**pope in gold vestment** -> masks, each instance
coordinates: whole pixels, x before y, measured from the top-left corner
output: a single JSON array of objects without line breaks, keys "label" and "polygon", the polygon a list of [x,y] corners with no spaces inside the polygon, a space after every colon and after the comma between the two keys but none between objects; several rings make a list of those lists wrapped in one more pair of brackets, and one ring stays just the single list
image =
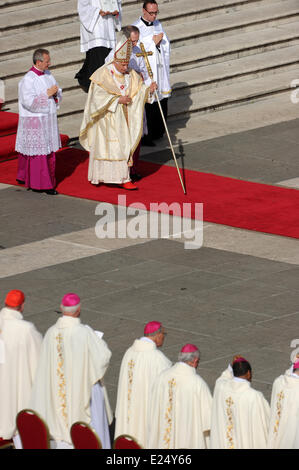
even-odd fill
[{"label": "pope in gold vestment", "polygon": [[[126,58],[119,60],[118,53],[126,44],[131,44],[129,39],[116,52],[113,61],[101,67],[90,77],[91,83],[85,107],[83,120],[80,131],[80,143],[90,154],[89,159],[88,180],[93,184],[103,183],[122,184],[130,182],[129,167],[133,165],[132,156],[140,141],[143,130],[143,116],[145,103],[150,99],[150,93],[153,87],[146,87],[141,77],[133,70],[127,69],[127,73],[120,73],[118,64],[127,64],[132,50],[126,51]],[[122,104],[123,97],[129,97],[128,104]]]}]

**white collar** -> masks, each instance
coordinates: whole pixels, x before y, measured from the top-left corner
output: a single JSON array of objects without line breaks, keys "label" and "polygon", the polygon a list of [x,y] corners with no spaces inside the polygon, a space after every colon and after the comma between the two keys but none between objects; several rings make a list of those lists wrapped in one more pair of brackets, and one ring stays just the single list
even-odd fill
[{"label": "white collar", "polygon": [[239,377],[233,377],[233,381],[234,380],[238,382],[249,382],[245,379],[243,379]]},{"label": "white collar", "polygon": [[156,344],[155,343],[155,342],[149,338],[144,336],[139,339],[142,341],[146,341],[152,343]]}]

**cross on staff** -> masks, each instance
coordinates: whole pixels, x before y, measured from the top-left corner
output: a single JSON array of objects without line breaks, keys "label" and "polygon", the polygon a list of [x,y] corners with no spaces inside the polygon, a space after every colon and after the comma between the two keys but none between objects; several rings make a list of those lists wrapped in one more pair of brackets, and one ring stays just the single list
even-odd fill
[{"label": "cross on staff", "polygon": [[[155,97],[159,107],[161,114],[163,122],[168,139],[174,160],[182,187],[184,194],[186,194],[186,192],[182,179],[175,154],[171,140],[168,130],[166,122],[158,96],[156,90],[155,91]],[[141,57],[144,59],[149,76],[151,80],[153,84],[153,74],[148,58],[148,56],[153,54],[151,51],[147,52],[144,47],[144,43],[140,42],[140,48],[142,52],[141,53],[137,53],[136,56]]]}]

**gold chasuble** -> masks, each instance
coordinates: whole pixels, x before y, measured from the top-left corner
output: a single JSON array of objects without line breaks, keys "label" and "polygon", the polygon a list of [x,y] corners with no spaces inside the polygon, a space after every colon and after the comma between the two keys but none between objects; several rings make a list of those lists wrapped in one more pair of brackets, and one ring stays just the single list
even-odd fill
[{"label": "gold chasuble", "polygon": [[[145,86],[141,77],[133,69],[125,74],[119,73],[111,62],[99,68],[90,78],[91,83],[85,107],[83,121],[81,126],[79,139],[81,144],[90,154],[89,159],[88,180],[95,185],[100,182],[121,184],[130,181],[129,168],[133,163],[132,157],[140,141],[143,130],[143,118],[144,108],[149,96],[149,88]],[[131,98],[131,103],[127,105],[119,104],[118,100],[120,96],[127,96]]]}]

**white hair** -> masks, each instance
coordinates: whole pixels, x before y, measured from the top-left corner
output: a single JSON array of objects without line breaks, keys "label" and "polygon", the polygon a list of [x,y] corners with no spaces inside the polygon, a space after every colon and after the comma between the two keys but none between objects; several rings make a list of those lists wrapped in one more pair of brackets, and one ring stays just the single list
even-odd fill
[{"label": "white hair", "polygon": [[65,306],[61,304],[60,308],[61,308],[62,313],[75,314],[78,309],[81,305],[80,303],[74,306]]},{"label": "white hair", "polygon": [[183,362],[188,363],[186,362],[191,362],[196,358],[200,359],[200,354],[199,350],[195,350],[197,351],[189,352],[180,352],[178,356],[178,360],[179,362]]}]

